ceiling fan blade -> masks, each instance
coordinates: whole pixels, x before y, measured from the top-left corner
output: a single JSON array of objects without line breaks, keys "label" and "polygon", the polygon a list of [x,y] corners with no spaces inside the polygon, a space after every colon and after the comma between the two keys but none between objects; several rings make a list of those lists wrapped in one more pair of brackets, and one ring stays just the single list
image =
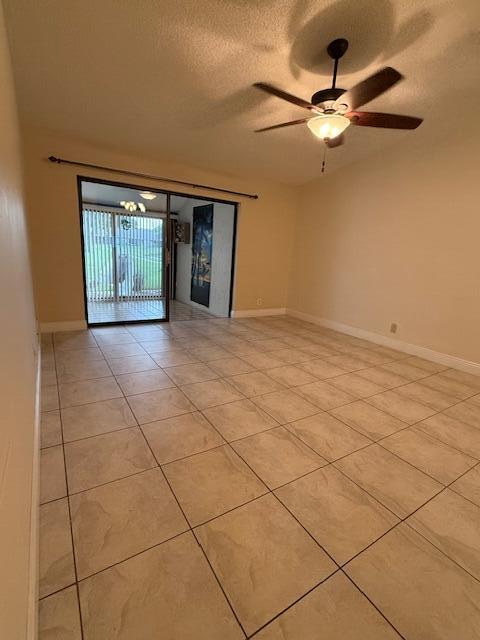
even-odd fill
[{"label": "ceiling fan blade", "polygon": [[300,124],[307,122],[310,118],[302,118],[304,119],[300,119],[283,123],[255,130],[255,132],[262,132],[271,130],[290,126]]},{"label": "ceiling fan blade", "polygon": [[350,119],[352,124],[359,126],[363,126],[396,129],[415,129],[423,122],[422,118],[394,114],[356,111],[351,111],[345,115]]},{"label": "ceiling fan blade", "polygon": [[337,104],[347,104],[352,111],[372,100],[383,93],[394,85],[404,77],[399,72],[389,66],[370,76],[345,92],[337,101]]},{"label": "ceiling fan blade", "polygon": [[345,140],[344,134],[340,134],[334,138],[329,139],[325,139],[325,144],[330,148],[334,148],[344,144]]},{"label": "ceiling fan blade", "polygon": [[267,83],[255,83],[253,86],[271,95],[273,95],[289,102],[297,106],[307,109],[312,112],[318,113],[319,111],[313,104],[298,97],[288,93]]}]

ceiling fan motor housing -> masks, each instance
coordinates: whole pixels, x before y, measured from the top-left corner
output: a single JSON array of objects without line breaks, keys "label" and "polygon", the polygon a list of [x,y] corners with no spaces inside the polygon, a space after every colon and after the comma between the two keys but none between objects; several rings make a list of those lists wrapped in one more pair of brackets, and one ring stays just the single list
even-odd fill
[{"label": "ceiling fan motor housing", "polygon": [[321,105],[325,107],[330,108],[334,102],[336,102],[346,90],[335,86],[338,64],[339,59],[344,55],[347,50],[349,45],[348,40],[342,38],[338,38],[330,43],[327,48],[327,53],[334,61],[334,70],[333,74],[332,87],[327,89],[321,90],[314,94],[311,99],[311,103],[316,106]]},{"label": "ceiling fan motor housing", "polygon": [[312,95],[311,100],[312,105],[318,105],[327,102],[334,102],[340,98],[346,90],[339,88],[327,88],[319,91]]}]

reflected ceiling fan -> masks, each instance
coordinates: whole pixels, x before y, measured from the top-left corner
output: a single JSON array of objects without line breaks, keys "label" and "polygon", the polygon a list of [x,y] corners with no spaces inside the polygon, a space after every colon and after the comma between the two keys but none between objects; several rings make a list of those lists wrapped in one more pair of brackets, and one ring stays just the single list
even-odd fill
[{"label": "reflected ceiling fan", "polygon": [[261,132],[306,123],[314,135],[323,140],[329,148],[340,146],[344,141],[343,131],[350,125],[397,129],[415,129],[422,123],[423,119],[415,117],[383,113],[358,111],[359,108],[388,90],[404,77],[392,67],[386,67],[365,79],[349,90],[336,87],[337,72],[339,61],[348,49],[348,41],[342,38],[332,41],[327,48],[328,55],[334,60],[332,87],[318,91],[311,98],[311,103],[266,83],[255,83],[254,86],[263,91],[310,111],[312,116],[259,129],[255,132]]}]

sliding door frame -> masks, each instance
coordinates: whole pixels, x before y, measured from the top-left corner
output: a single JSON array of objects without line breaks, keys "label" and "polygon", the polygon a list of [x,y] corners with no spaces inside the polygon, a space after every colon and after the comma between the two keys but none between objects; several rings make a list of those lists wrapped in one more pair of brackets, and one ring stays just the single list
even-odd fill
[{"label": "sliding door frame", "polygon": [[[229,318],[232,311],[236,265],[237,223],[239,202],[187,193],[156,188],[149,185],[141,185],[101,179],[77,174],[77,191],[79,212],[83,285],[84,310],[87,327],[145,323],[169,322],[170,316],[170,294],[172,257],[174,248],[171,233],[171,196],[177,196],[200,200],[208,202],[228,204],[234,206],[231,266],[229,300]],[[83,229],[83,211],[82,182],[87,182],[123,188],[129,188],[140,191],[149,191],[166,196],[166,218],[164,264],[163,274],[165,298],[165,318],[151,320],[147,319],[114,321],[115,322],[90,323],[88,317],[88,307],[86,281],[85,252]]]}]

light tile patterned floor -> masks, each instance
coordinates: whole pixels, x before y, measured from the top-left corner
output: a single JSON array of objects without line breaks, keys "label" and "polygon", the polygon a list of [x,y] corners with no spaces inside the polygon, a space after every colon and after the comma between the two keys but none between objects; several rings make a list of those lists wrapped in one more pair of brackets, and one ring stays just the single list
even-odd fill
[{"label": "light tile patterned floor", "polygon": [[42,381],[40,551],[40,640],[154,640],[234,640],[253,637],[259,640],[470,640],[480,637],[480,378],[297,320],[279,317],[256,319],[205,319],[159,324],[117,326],[43,336]]},{"label": "light tile patterned floor", "polygon": [[[145,320],[158,320],[165,317],[165,304],[164,300],[134,300],[130,301],[109,302],[107,301],[90,301],[87,303],[88,307],[88,319],[90,324],[102,323],[136,321]],[[198,308],[175,300],[170,300],[170,319],[174,321],[204,319],[212,317],[209,313]]]}]

